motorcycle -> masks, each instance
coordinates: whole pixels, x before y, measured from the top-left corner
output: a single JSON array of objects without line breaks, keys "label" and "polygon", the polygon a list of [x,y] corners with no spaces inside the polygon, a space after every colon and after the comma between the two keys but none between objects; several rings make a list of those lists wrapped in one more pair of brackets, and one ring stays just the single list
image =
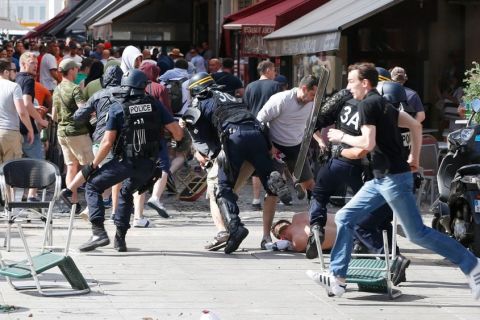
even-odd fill
[{"label": "motorcycle", "polygon": [[437,175],[439,196],[430,209],[434,216],[432,223],[432,228],[451,236],[473,252],[476,256],[480,258],[480,124],[473,124],[472,120],[476,113],[480,113],[480,103],[472,107],[472,113],[467,122],[466,128],[460,129],[450,133],[447,138],[448,152],[441,162]]}]

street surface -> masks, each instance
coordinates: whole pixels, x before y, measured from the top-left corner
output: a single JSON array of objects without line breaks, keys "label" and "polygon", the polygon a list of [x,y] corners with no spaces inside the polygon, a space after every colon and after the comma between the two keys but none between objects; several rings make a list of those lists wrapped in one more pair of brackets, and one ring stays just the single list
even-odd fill
[{"label": "street surface", "polygon": [[[306,260],[303,253],[260,251],[261,231],[261,213],[250,211],[251,186],[247,185],[241,193],[240,204],[242,218],[250,232],[238,252],[228,256],[221,252],[208,252],[202,248],[216,233],[208,212],[208,202],[204,197],[193,203],[179,202],[172,196],[165,198],[166,207],[171,216],[170,220],[158,217],[154,211],[147,209],[145,214],[152,219],[154,226],[146,229],[132,228],[127,235],[128,253],[117,253],[113,248],[114,225],[109,221],[106,225],[113,244],[90,253],[79,253],[75,248],[90,237],[90,224],[80,219],[76,219],[72,242],[72,257],[91,286],[92,292],[88,295],[55,298],[39,296],[36,292],[16,292],[6,283],[4,278],[0,278],[0,305],[12,305],[17,308],[9,314],[0,313],[0,319],[126,319],[200,319],[202,310],[213,310],[221,320],[252,319],[336,319],[395,319],[480,320],[480,302],[473,300],[465,278],[459,269],[437,255],[411,244],[402,237],[398,239],[403,254],[413,261],[407,272],[407,281],[398,287],[404,294],[393,302],[385,295],[357,291],[357,285],[349,284],[347,293],[341,298],[328,298],[324,290],[305,276],[305,270],[319,268],[317,261]],[[295,200],[293,206],[278,205],[277,218],[289,218],[293,213],[307,210],[306,202]],[[24,227],[33,253],[39,246],[43,230],[31,225]],[[20,240],[15,232],[10,253],[2,252],[7,259],[23,259]],[[58,269],[53,269],[42,276],[51,281],[61,280]],[[55,243],[58,244],[66,233],[63,228],[56,231]],[[54,224],[64,227],[68,221],[64,218]],[[425,213],[425,221],[429,222],[432,218]]]}]

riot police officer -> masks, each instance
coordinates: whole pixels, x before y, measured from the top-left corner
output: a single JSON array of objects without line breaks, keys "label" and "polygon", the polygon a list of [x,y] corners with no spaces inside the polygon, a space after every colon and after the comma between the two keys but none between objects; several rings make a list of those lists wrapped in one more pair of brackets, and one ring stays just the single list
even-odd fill
[{"label": "riot police officer", "polygon": [[[130,216],[133,210],[133,193],[152,179],[152,172],[155,172],[155,161],[158,155],[160,148],[161,135],[164,127],[171,132],[175,140],[180,140],[183,136],[183,131],[178,124],[160,103],[145,93],[147,78],[145,74],[138,70],[129,70],[123,76],[121,82],[121,91],[114,93],[116,100],[110,107],[106,121],[105,133],[94,161],[82,169],[82,173],[87,181],[86,186],[86,198],[89,211],[89,218],[92,225],[92,236],[87,242],[80,246],[80,251],[91,251],[98,247],[108,245],[110,241],[104,227],[105,211],[102,197],[102,193],[108,188],[123,181],[114,221],[117,228],[113,247],[120,252],[127,251],[125,239],[127,231],[130,227]],[[104,159],[113,147],[114,159],[108,162],[99,169],[98,164]]]},{"label": "riot police officer", "polygon": [[271,147],[267,134],[264,133],[261,125],[240,100],[226,93],[221,92],[212,77],[203,71],[193,76],[189,82],[189,89],[193,100],[192,107],[184,114],[183,119],[187,124],[197,151],[197,159],[203,164],[215,158],[219,166],[218,179],[218,189],[216,193],[216,201],[229,232],[229,236],[224,252],[228,254],[234,252],[249,233],[240,220],[237,202],[237,196],[233,191],[234,184],[238,176],[239,170],[244,161],[250,162],[254,167],[268,195],[273,196],[278,195],[282,197],[290,192],[279,172],[273,170],[273,161],[269,152]]},{"label": "riot police officer", "polygon": [[[339,182],[345,184],[351,188],[354,193],[363,185],[362,176],[363,171],[361,158],[368,152],[358,148],[352,148],[345,144],[338,144],[331,147],[331,157],[325,164],[321,166],[317,173],[315,186],[313,190],[309,211],[310,219],[310,227],[311,231],[308,240],[306,250],[306,256],[309,260],[315,258],[318,254],[313,231],[318,230],[321,242],[324,240],[324,229],[327,219],[327,205],[332,195],[337,191]],[[358,101],[356,101],[348,90],[344,89],[335,94],[321,107],[316,126],[316,131],[331,125],[335,124],[336,128],[344,132],[355,136],[360,134],[359,121],[359,114],[357,109]]]}]

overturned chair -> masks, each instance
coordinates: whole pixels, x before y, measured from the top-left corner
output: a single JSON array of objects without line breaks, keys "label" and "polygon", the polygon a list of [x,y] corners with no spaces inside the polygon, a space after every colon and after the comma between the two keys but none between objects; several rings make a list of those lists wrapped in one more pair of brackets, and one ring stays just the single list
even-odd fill
[{"label": "overturned chair", "polygon": [[[83,294],[90,292],[89,286],[69,254],[69,249],[76,206],[71,207],[65,246],[59,247],[52,246],[52,228],[53,208],[61,188],[61,177],[58,168],[53,164],[45,160],[29,159],[18,159],[6,162],[0,166],[0,189],[5,205],[5,215],[7,219],[7,246],[10,247],[10,229],[13,224],[17,226],[26,256],[24,260],[17,262],[7,263],[0,254],[0,275],[4,276],[9,284],[17,290],[26,290],[37,289],[40,294],[47,296],[53,296]],[[39,210],[44,213],[45,222],[42,246],[39,254],[35,255],[31,254],[22,226],[22,219],[13,213],[14,209],[25,209]],[[42,286],[39,279],[40,274],[57,266],[72,288],[53,286]],[[41,202],[15,201],[13,188],[36,188],[44,191]],[[22,286],[13,283],[12,279],[33,279],[36,285]],[[53,195],[46,201],[46,188],[53,188]],[[62,253],[54,253],[54,249],[62,249]]]},{"label": "overturned chair", "polygon": [[[400,290],[394,288],[392,277],[392,266],[397,257],[396,249],[397,225],[397,218],[394,213],[392,224],[392,253],[389,249],[387,231],[383,230],[384,254],[352,254],[352,258],[349,264],[346,279],[346,283],[354,283],[358,285],[359,291],[387,294],[390,299],[394,299],[402,295]],[[318,230],[314,230],[315,241],[316,243],[320,265],[320,271],[325,271],[325,265]]]}]

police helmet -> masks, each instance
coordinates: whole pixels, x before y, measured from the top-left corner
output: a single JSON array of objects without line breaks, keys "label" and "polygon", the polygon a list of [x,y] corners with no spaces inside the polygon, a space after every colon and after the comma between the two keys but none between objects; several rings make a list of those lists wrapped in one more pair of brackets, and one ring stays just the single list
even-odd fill
[{"label": "police helmet", "polygon": [[204,91],[209,87],[215,85],[215,82],[211,75],[205,72],[200,72],[196,74],[190,79],[188,88],[192,97],[194,97],[198,95]]},{"label": "police helmet", "polygon": [[141,71],[136,69],[132,69],[124,73],[124,74],[121,80],[121,87],[128,87],[131,91],[131,95],[144,93],[146,87],[148,82],[148,79],[145,73]]},{"label": "police helmet", "polygon": [[399,83],[391,81],[382,81],[384,82],[379,82],[377,86],[377,90],[387,101],[391,103],[394,107],[399,108],[404,111],[410,113],[416,111],[408,105],[407,100],[407,96],[404,87]]},{"label": "police helmet", "polygon": [[384,81],[391,81],[391,75],[389,71],[381,67],[376,67],[376,69],[378,73],[378,80],[379,82]]}]

